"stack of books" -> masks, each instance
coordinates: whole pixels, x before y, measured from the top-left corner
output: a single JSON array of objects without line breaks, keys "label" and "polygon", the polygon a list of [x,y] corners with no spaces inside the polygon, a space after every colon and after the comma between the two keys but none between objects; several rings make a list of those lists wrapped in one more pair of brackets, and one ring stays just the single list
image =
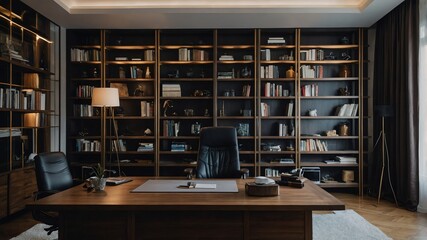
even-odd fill
[{"label": "stack of books", "polygon": [[181,97],[181,89],[180,84],[162,84],[162,96],[165,97]]},{"label": "stack of books", "polygon": [[344,164],[357,164],[357,160],[356,157],[346,156],[336,156],[335,158],[339,163]]},{"label": "stack of books", "polygon": [[234,78],[234,72],[232,71],[230,72],[218,72],[217,78],[220,79],[230,79]]},{"label": "stack of books", "polygon": [[154,149],[154,144],[152,143],[139,143],[139,147],[137,149],[138,152],[142,152],[153,151]]},{"label": "stack of books", "polygon": [[230,61],[234,60],[234,57],[231,55],[221,55],[219,59],[221,61]]},{"label": "stack of books", "polygon": [[268,44],[286,44],[286,42],[284,38],[285,37],[269,37],[267,41]]},{"label": "stack of books", "polygon": [[185,142],[172,142],[171,147],[171,151],[184,151],[186,150],[186,146],[187,146]]}]

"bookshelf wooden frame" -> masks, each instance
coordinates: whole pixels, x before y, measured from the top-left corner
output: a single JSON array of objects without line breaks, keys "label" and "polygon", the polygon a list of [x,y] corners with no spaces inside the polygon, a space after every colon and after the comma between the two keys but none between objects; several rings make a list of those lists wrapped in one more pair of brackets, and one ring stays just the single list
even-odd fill
[{"label": "bookshelf wooden frame", "polygon": [[[132,39],[136,38],[132,30],[86,30],[99,32],[103,36],[98,44],[86,45],[86,48],[99,47],[103,54],[101,62],[71,63],[71,66],[85,64],[99,64],[104,73],[98,78],[71,77],[69,82],[82,81],[107,86],[110,82],[125,83],[136,83],[143,82],[154,86],[153,95],[141,97],[132,96],[121,97],[121,101],[153,100],[155,116],[142,119],[136,116],[117,117],[117,121],[148,121],[153,127],[154,136],[139,135],[129,136],[123,135],[123,139],[149,141],[154,143],[154,151],[149,153],[153,160],[153,163],[127,163],[128,168],[148,165],[155,170],[139,172],[139,175],[160,176],[173,176],[182,175],[182,169],[194,165],[197,155],[198,137],[190,134],[190,125],[197,122],[205,126],[233,125],[237,127],[239,123],[249,123],[250,132],[249,136],[239,136],[239,141],[248,147],[241,148],[241,165],[250,169],[252,176],[264,174],[266,168],[278,169],[280,173],[295,168],[311,166],[338,172],[345,168],[353,169],[358,177],[355,183],[320,184],[324,187],[358,189],[359,194],[363,193],[363,164],[368,152],[364,117],[370,114],[364,107],[367,101],[364,82],[368,80],[364,69],[366,61],[364,57],[365,47],[364,29],[215,29],[137,30],[141,32],[148,31],[153,43],[118,45],[106,44],[109,34],[115,31],[121,31],[121,42],[126,42],[126,34],[130,34]],[[335,116],[323,113],[318,116],[307,116],[305,111],[309,102],[321,103],[331,108],[336,103],[358,103],[359,109],[357,116]],[[331,124],[347,120],[353,123],[351,136],[305,136],[306,123],[320,123],[323,132],[332,129]],[[319,78],[303,78],[299,69],[303,65],[319,65],[335,69],[346,64],[352,66],[353,75],[345,77],[329,73]],[[152,78],[121,78],[107,73],[110,66],[127,66],[131,64],[152,66]],[[319,49],[336,53],[347,50],[353,58],[349,60],[334,59],[330,60],[300,60],[300,51]],[[331,91],[315,96],[301,96],[300,88],[307,84],[319,84],[325,89],[351,85],[351,95],[339,96]],[[309,139],[345,143],[342,147],[326,152],[316,152],[302,151],[300,142]],[[115,60],[108,57],[107,51],[127,53],[133,55],[146,50],[154,50],[155,57],[148,61]],[[326,157],[340,154],[358,157],[358,165],[324,164],[321,159]],[[264,96],[264,89],[267,82],[287,86],[290,95]],[[294,123],[294,136],[279,136],[273,128],[278,122]],[[180,84],[181,90],[181,97],[162,96],[162,87],[163,83]],[[181,122],[180,133],[176,136],[163,136],[164,121]],[[189,55],[179,59],[179,51],[194,51],[207,51],[208,59],[198,60]],[[277,65],[279,75],[267,78],[261,75],[262,66]],[[184,151],[170,151],[171,142],[188,142],[192,147]],[[176,115],[163,116],[163,105],[166,100],[170,100],[177,105],[170,112],[176,111]],[[270,103],[275,109],[270,116],[261,116],[261,102]],[[285,36],[286,44],[267,44],[268,37]],[[279,108],[293,102],[293,113],[289,116],[284,113],[279,113]],[[263,145],[270,142],[281,146],[281,151],[276,152],[263,149]],[[67,117],[76,123],[88,119],[99,121],[99,117],[72,117]],[[251,85],[251,92],[249,96],[242,96],[239,89],[244,85]],[[209,95],[194,96],[192,91],[197,90],[208,90]],[[293,163],[279,163],[274,159],[289,158],[295,159]],[[251,71],[250,77],[241,77],[241,70],[246,67]],[[350,36],[350,42],[344,44],[338,43],[341,36]],[[68,97],[69,107],[74,102],[90,100]],[[219,72],[233,72],[234,76],[230,77],[219,77]],[[192,108],[196,113],[187,117],[182,110]],[[261,52],[267,50],[272,54],[270,59],[264,59]],[[285,73],[292,66],[295,72],[293,77],[287,77]],[[231,113],[220,114],[223,102]],[[132,150],[121,155],[131,157],[139,154]],[[238,111],[247,107],[251,114],[245,116]],[[69,29],[69,35],[78,34],[85,31]],[[232,55],[233,59],[220,60],[221,55]],[[67,137],[70,143],[79,137],[75,134]],[[307,161],[307,157],[314,157],[319,160]],[[204,116],[203,111],[206,107],[209,114]],[[97,134],[91,136],[87,139],[97,139]],[[69,43],[66,49],[70,49],[75,46]],[[225,93],[231,89],[235,90],[233,94]],[[72,149],[72,144],[67,144],[68,149]]]}]

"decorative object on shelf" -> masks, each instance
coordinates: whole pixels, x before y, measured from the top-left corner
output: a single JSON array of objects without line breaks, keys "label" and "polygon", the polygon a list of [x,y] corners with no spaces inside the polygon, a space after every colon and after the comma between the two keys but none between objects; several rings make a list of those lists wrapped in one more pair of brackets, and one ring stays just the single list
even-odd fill
[{"label": "decorative object on shelf", "polygon": [[286,150],[289,151],[294,151],[295,149],[293,145],[291,144],[293,143],[289,144],[290,145],[286,146]]},{"label": "decorative object on shelf", "polygon": [[124,67],[119,67],[119,78],[122,79],[126,78],[126,74],[124,69],[122,68]]},{"label": "decorative object on shelf", "polygon": [[349,44],[349,39],[345,36],[341,38],[340,41],[341,44]]},{"label": "decorative object on shelf", "polygon": [[144,96],[144,85],[140,84],[138,84],[134,91],[133,95],[136,96]]},{"label": "decorative object on shelf", "polygon": [[128,87],[126,83],[110,83],[110,87],[113,88],[117,88],[119,92],[119,97],[127,97],[129,96]]},{"label": "decorative object on shelf", "polygon": [[85,71],[84,70],[81,74],[82,79],[83,78],[87,78],[88,76],[87,72]]},{"label": "decorative object on shelf", "polygon": [[326,136],[339,136],[336,131],[335,129],[331,130],[326,131]]},{"label": "decorative object on shelf", "polygon": [[251,55],[244,55],[243,58],[243,60],[250,61],[254,60],[253,59],[253,56]]},{"label": "decorative object on shelf", "polygon": [[295,76],[295,72],[293,68],[293,66],[289,66],[291,67],[286,71],[286,78],[294,78]]},{"label": "decorative object on shelf", "polygon": [[290,52],[290,54],[288,60],[293,61],[294,60],[293,51],[292,49]]},{"label": "decorative object on shelf", "polygon": [[164,104],[163,105],[163,116],[166,117],[168,116],[168,110],[171,108],[173,108],[173,105],[171,100],[165,100]]},{"label": "decorative object on shelf", "polygon": [[177,70],[173,72],[167,74],[169,78],[179,78],[180,77],[179,70]]},{"label": "decorative object on shelf", "polygon": [[249,136],[249,124],[247,123],[239,123],[237,129],[237,135],[240,136]]},{"label": "decorative object on shelf", "polygon": [[312,109],[308,111],[308,115],[313,117],[316,116],[317,116],[317,109]]},{"label": "decorative object on shelf", "polygon": [[244,67],[241,71],[241,77],[246,78],[250,78],[252,75],[251,69],[247,68],[249,67]]},{"label": "decorative object on shelf", "polygon": [[201,90],[197,89],[193,91],[192,96],[197,97],[207,97],[211,96],[211,94],[210,90]]},{"label": "decorative object on shelf", "polygon": [[88,132],[86,128],[83,128],[82,130],[78,132],[78,134],[80,137],[84,137],[88,135]]},{"label": "decorative object on shelf", "polygon": [[341,55],[341,59],[344,60],[350,60],[351,58],[351,57],[348,53],[344,52],[342,52]]},{"label": "decorative object on shelf", "polygon": [[340,67],[339,76],[339,77],[346,78],[351,76],[351,71],[348,65],[343,65]]},{"label": "decorative object on shelf", "polygon": [[188,108],[183,110],[185,111],[184,112],[185,116],[194,116],[194,109]]},{"label": "decorative object on shelf", "polygon": [[235,95],[235,90],[233,89],[226,89],[224,92],[223,96],[227,96],[228,97],[229,96],[234,97]]},{"label": "decorative object on shelf", "polygon": [[190,78],[194,77],[194,73],[192,69],[190,68],[186,73],[186,77],[189,78]]},{"label": "decorative object on shelf", "polygon": [[350,183],[354,181],[354,171],[352,170],[343,170],[342,173],[342,181],[346,183]]},{"label": "decorative object on shelf", "polygon": [[145,78],[149,78],[147,79],[152,78],[151,75],[150,69],[147,65],[145,73]]},{"label": "decorative object on shelf", "polygon": [[331,52],[323,58],[326,60],[335,60],[336,58],[333,52]]},{"label": "decorative object on shelf", "polygon": [[350,96],[350,92],[348,88],[348,86],[343,87],[345,88],[339,88],[338,91],[338,95],[341,96]]},{"label": "decorative object on shelf", "polygon": [[349,124],[348,122],[344,122],[340,124],[339,123],[338,129],[339,127],[339,136],[348,136],[350,135],[349,128]]},{"label": "decorative object on shelf", "polygon": [[223,100],[221,108],[219,110],[219,116],[221,117],[225,116],[225,104]]},{"label": "decorative object on shelf", "polygon": [[209,111],[209,110],[207,107],[204,112],[204,116],[207,117],[209,117],[210,116]]},{"label": "decorative object on shelf", "polygon": [[97,68],[94,68],[92,74],[92,75],[94,78],[98,78],[99,76]]},{"label": "decorative object on shelf", "polygon": [[291,121],[290,125],[288,131],[289,129],[289,135],[291,136],[295,136],[295,129],[293,121]]},{"label": "decorative object on shelf", "polygon": [[153,133],[151,129],[150,128],[146,128],[144,131],[144,136],[151,136]]},{"label": "decorative object on shelf", "polygon": [[200,124],[197,122],[191,125],[191,134],[194,135],[198,135],[200,134],[201,124]]},{"label": "decorative object on shelf", "polygon": [[143,70],[139,67],[137,67],[136,70],[136,77],[139,78],[143,78]]}]

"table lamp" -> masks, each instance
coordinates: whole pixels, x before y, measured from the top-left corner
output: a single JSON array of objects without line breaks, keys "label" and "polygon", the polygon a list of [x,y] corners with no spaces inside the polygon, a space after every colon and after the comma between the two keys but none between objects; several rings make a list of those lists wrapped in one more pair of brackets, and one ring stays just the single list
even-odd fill
[{"label": "table lamp", "polygon": [[37,144],[38,138],[38,127],[40,127],[40,114],[38,113],[25,113],[24,116],[23,126],[28,128],[32,128],[34,134],[33,143],[33,152],[29,155],[28,160],[31,161],[35,159],[33,158],[37,155],[38,147],[38,142]]},{"label": "table lamp", "polygon": [[[94,88],[92,94],[92,101],[91,105],[94,107],[101,107],[101,166],[105,169],[106,145],[106,108],[109,107],[112,115],[114,126],[115,136],[118,144],[118,139],[117,128],[115,123],[113,107],[117,107],[120,106],[119,93],[118,88]],[[118,163],[118,167],[119,175],[121,175],[120,163],[118,155],[118,150],[116,145],[116,155]]]}]

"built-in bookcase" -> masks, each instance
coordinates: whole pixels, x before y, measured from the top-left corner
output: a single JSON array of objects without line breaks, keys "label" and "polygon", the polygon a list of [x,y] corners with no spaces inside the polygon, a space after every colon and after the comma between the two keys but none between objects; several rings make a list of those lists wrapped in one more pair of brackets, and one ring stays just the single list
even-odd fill
[{"label": "built-in bookcase", "polygon": [[[100,153],[96,151],[81,152],[76,149],[76,144],[81,138],[94,143],[100,139],[99,112],[91,108],[91,116],[79,116],[73,106],[90,104],[91,95],[76,95],[76,90],[81,88],[89,94],[91,87],[102,86],[120,88],[120,107],[114,110],[119,129],[120,160],[126,160],[123,165],[127,174],[158,176],[184,176],[183,169],[196,166],[199,129],[208,126],[234,126],[237,130],[239,143],[241,166],[250,169],[250,176],[263,175],[273,177],[296,168],[305,168],[318,174],[322,187],[362,189],[363,161],[369,151],[367,130],[369,110],[364,107],[368,104],[365,64],[365,38],[363,29],[173,29],[151,30],[72,30],[68,31],[68,50],[70,54],[76,49],[89,52],[89,59],[74,61],[69,56],[68,107],[69,132],[67,143],[70,162],[77,167],[99,161]],[[111,159],[111,168],[116,167],[113,148],[107,145],[107,154]],[[343,182],[343,172],[354,175],[354,181]],[[115,140],[111,127],[107,132],[107,139]],[[355,160],[349,163],[340,163],[334,159]],[[110,114],[107,118],[107,122],[112,120]]]},{"label": "built-in bookcase", "polygon": [[52,65],[54,61],[54,47],[55,43],[52,39],[53,30],[56,26],[47,19],[20,1],[16,0],[0,2],[0,135],[0,196],[0,218],[24,209],[27,203],[32,200],[33,193],[37,190],[33,166],[35,154],[51,150],[51,131],[55,126],[51,118],[55,113],[50,100],[56,95],[52,88],[55,71]]}]

